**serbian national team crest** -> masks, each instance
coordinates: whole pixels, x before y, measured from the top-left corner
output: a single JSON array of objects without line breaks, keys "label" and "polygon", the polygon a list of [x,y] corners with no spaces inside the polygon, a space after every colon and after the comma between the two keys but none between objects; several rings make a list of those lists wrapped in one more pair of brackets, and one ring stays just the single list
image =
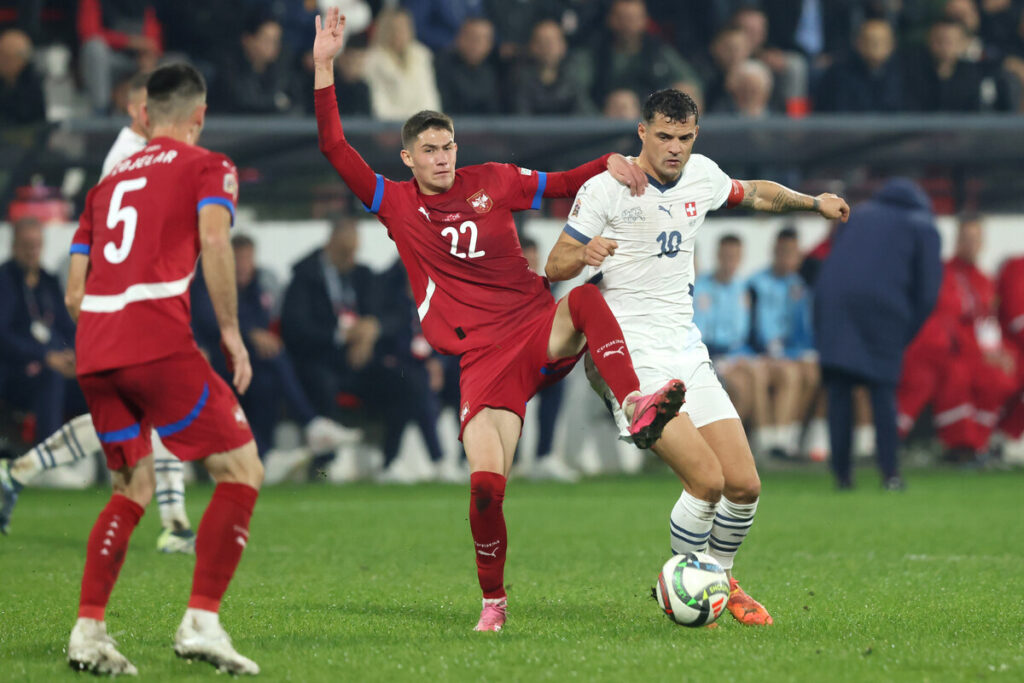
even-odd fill
[{"label": "serbian national team crest", "polygon": [[697,211],[696,202],[690,201],[685,203],[685,212],[687,216],[692,218],[697,216]]},{"label": "serbian national team crest", "polygon": [[467,202],[471,205],[475,212],[481,214],[489,212],[493,205],[492,200],[488,194],[482,189],[467,199]]}]

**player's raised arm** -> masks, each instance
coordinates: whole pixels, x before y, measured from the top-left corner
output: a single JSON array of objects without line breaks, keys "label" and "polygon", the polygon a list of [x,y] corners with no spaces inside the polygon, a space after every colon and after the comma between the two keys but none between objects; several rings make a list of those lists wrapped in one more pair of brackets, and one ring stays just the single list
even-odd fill
[{"label": "player's raised arm", "polygon": [[233,384],[240,393],[244,393],[251,381],[252,371],[248,355],[241,336],[238,318],[236,275],[233,250],[230,243],[231,211],[221,204],[211,203],[199,208],[199,228],[203,274],[221,333],[221,338],[233,375]]},{"label": "player's raised arm", "polygon": [[607,170],[616,181],[629,187],[631,195],[636,196],[644,194],[648,181],[647,176],[641,168],[620,154],[610,153],[568,171],[547,173],[543,196],[561,198],[574,196],[588,179]]},{"label": "player's raised arm", "polygon": [[334,86],[334,59],[343,47],[345,19],[336,8],[331,8],[323,22],[319,14],[316,18],[316,35],[313,48],[315,101],[315,107],[319,136],[319,147],[354,194],[368,207],[380,206],[375,200],[379,187],[382,191],[383,179],[372,171],[363,159],[348,143],[344,136]]},{"label": "player's raised arm", "polygon": [[730,198],[729,205],[746,207],[755,210],[776,213],[799,211],[813,211],[828,219],[838,219],[845,223],[848,219],[850,210],[845,200],[832,193],[823,193],[816,196],[812,196],[797,192],[775,182],[763,180],[733,181],[739,184],[742,191],[742,197],[735,200],[736,188]]}]

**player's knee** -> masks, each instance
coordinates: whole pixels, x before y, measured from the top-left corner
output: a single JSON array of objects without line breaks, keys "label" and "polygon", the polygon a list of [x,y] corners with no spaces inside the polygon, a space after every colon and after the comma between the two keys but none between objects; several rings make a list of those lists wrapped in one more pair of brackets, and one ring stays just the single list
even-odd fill
[{"label": "player's knee", "polygon": [[701,500],[716,504],[722,498],[724,487],[724,479],[721,473],[706,472],[692,478],[692,481],[688,482],[687,488],[691,495]]},{"label": "player's knee", "polygon": [[761,485],[760,480],[755,471],[753,473],[742,476],[733,481],[725,482],[723,494],[731,501],[740,504],[749,504],[758,500],[761,490]]},{"label": "player's knee", "polygon": [[205,464],[212,478],[218,483],[238,483],[247,485],[257,489],[261,487],[264,477],[264,469],[254,442],[250,442],[244,446],[231,452],[212,455],[206,459]]},{"label": "player's knee", "polygon": [[114,493],[123,495],[144,508],[150,503],[155,493],[155,480],[151,473],[143,467],[136,467],[129,471],[115,473],[112,477],[112,488]]}]

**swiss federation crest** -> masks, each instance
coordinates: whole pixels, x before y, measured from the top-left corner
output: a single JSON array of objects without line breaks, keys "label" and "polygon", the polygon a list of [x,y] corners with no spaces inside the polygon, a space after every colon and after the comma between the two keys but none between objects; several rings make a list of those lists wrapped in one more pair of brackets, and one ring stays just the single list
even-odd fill
[{"label": "swiss federation crest", "polygon": [[493,203],[491,197],[482,189],[473,195],[467,198],[467,201],[476,213],[482,214],[488,212],[492,209]]}]

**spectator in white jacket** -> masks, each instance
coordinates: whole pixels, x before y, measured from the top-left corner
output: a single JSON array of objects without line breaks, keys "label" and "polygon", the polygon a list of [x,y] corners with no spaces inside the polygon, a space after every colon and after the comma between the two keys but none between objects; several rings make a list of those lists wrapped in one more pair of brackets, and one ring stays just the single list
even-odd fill
[{"label": "spectator in white jacket", "polygon": [[422,110],[439,110],[441,106],[435,77],[432,54],[426,46],[416,40],[412,19],[405,9],[387,8],[378,15],[376,30],[367,55],[365,79],[370,89],[372,113],[376,119],[403,120]]}]

